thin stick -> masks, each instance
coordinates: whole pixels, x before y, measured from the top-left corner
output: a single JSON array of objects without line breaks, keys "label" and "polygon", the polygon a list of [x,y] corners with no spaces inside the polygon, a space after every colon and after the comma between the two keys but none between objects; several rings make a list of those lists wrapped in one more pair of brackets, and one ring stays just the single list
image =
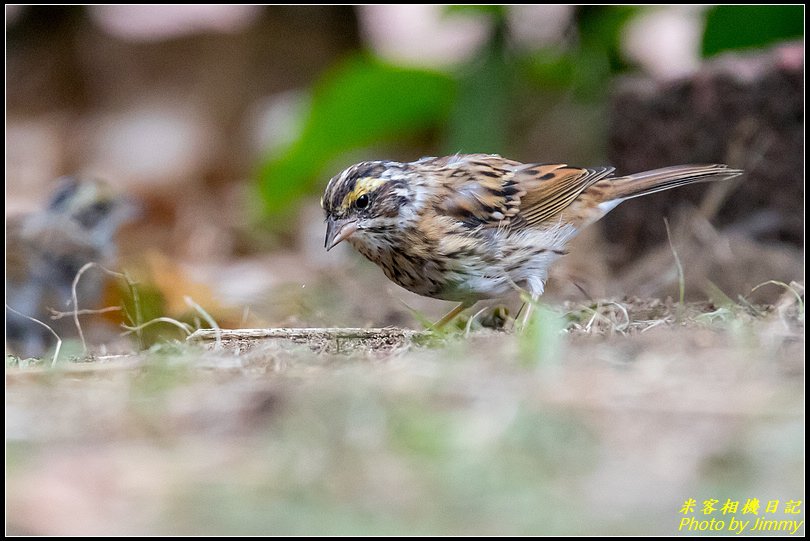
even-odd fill
[{"label": "thin stick", "polygon": [[50,313],[51,311],[50,319],[57,320],[69,316],[73,316],[74,314],[83,315],[92,315],[106,313],[114,311],[121,311],[123,308],[119,306],[112,306],[99,309],[84,309],[76,311],[64,312],[59,311],[49,308]]},{"label": "thin stick", "polygon": [[803,321],[804,317],[804,303],[800,293],[792,286],[793,282],[789,285],[783,282],[775,280],[769,280],[754,287],[751,291],[752,293],[765,285],[773,285],[780,286],[794,295],[797,301],[798,307],[798,315],[797,317],[799,321]]},{"label": "thin stick", "polygon": [[473,315],[473,316],[469,318],[465,326],[465,334],[464,332],[465,337],[470,335],[472,324],[480,315],[486,311],[487,307],[484,307]]},{"label": "thin stick", "polygon": [[10,307],[6,303],[6,309],[18,315],[36,323],[44,327],[56,338],[57,342],[53,357],[51,367],[55,366],[62,344],[62,340],[54,330],[50,326],[39,320],[21,313],[18,311]]},{"label": "thin stick", "polygon": [[650,325],[649,325],[641,330],[640,332],[643,333],[649,330],[658,326],[667,323],[666,319],[659,319],[657,320],[653,320]]},{"label": "thin stick", "polygon": [[[143,321],[143,317],[139,294],[134,281],[130,279],[126,273],[123,273],[123,278],[125,281],[132,297],[135,310],[135,316],[134,320],[127,312],[127,314],[133,324],[138,325]],[[139,349],[143,349],[143,340],[142,331],[138,330],[136,334],[138,341],[138,345]]]},{"label": "thin stick", "polygon": [[614,301],[611,301],[607,304],[611,304],[618,307],[623,314],[626,321],[624,325],[620,327],[614,325],[615,330],[619,332],[623,332],[629,328],[631,324],[631,322],[628,311],[627,311],[626,307],[619,303]]},{"label": "thin stick", "polygon": [[665,216],[664,221],[670,247],[674,257],[678,273],[679,287],[679,300],[682,309],[685,296],[685,281],[683,268],[679,257],[672,240],[669,224],[667,219]]},{"label": "thin stick", "polygon": [[83,274],[90,268],[97,267],[107,274],[127,280],[127,278],[124,274],[112,271],[95,262],[89,262],[81,267],[74,278],[71,289],[71,301],[73,305],[73,319],[83,346],[83,350],[86,355],[87,351],[87,346],[83,331],[79,319],[79,314],[77,292],[78,283]]},{"label": "thin stick", "polygon": [[189,336],[193,333],[190,326],[177,320],[167,317],[158,317],[137,326],[131,326],[121,325],[127,331],[121,334],[124,335],[134,332],[136,332],[152,324],[160,322],[169,323],[178,327]]},{"label": "thin stick", "polygon": [[215,330],[216,334],[215,350],[221,349],[221,329],[212,316],[189,296],[184,296],[184,300],[189,306],[198,311],[210,326]]}]

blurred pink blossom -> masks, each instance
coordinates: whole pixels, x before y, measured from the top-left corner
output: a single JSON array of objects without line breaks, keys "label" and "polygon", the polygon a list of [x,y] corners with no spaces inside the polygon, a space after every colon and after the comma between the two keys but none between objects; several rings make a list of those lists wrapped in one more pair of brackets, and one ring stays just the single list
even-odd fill
[{"label": "blurred pink blossom", "polygon": [[235,32],[243,28],[256,18],[261,8],[257,6],[233,5],[198,5],[101,5],[88,7],[90,16],[104,31],[120,38],[136,41],[155,41],[200,32]]}]

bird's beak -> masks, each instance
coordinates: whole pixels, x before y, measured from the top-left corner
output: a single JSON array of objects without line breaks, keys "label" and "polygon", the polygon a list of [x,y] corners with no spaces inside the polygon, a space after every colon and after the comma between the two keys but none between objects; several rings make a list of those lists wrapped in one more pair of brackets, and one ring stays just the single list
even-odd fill
[{"label": "bird's beak", "polygon": [[330,250],[335,246],[344,240],[348,238],[358,230],[357,219],[347,219],[337,220],[332,218],[328,218],[327,223],[327,229],[325,241],[325,247],[328,252]]}]

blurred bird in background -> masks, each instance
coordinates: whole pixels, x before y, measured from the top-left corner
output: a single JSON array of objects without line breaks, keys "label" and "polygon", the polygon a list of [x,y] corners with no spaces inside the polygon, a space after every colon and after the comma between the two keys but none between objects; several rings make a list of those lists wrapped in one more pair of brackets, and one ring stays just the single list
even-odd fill
[{"label": "blurred bird in background", "polygon": [[[68,175],[57,180],[55,190],[46,208],[34,213],[6,218],[6,305],[20,313],[48,324],[63,338],[76,332],[70,319],[52,320],[50,310],[63,311],[68,310],[72,294],[72,284],[79,270],[87,263],[94,262],[107,266],[115,262],[117,252],[114,237],[121,226],[137,217],[139,207],[129,199],[117,193],[105,181]],[[24,357],[41,356],[54,342],[53,336],[43,327],[6,309],[6,348],[13,353]],[[105,277],[97,271],[84,274],[77,287],[77,298],[81,308],[96,308],[101,300]]]}]

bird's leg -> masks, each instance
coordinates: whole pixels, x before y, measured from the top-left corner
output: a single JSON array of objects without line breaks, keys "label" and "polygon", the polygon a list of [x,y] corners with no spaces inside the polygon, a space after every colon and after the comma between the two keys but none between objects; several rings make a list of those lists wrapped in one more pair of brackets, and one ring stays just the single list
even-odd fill
[{"label": "bird's leg", "polygon": [[532,294],[529,302],[524,303],[525,313],[522,319],[521,329],[526,329],[531,317],[534,307],[539,299],[540,294]]},{"label": "bird's leg", "polygon": [[444,316],[437,322],[431,327],[434,329],[441,329],[451,321],[463,311],[468,308],[472,306],[475,302],[464,301],[462,302]]},{"label": "bird's leg", "polygon": [[531,299],[522,306],[526,311],[522,319],[522,323],[521,328],[525,330],[530,320],[533,310],[544,290],[544,281],[541,279],[528,279],[528,287]]}]

